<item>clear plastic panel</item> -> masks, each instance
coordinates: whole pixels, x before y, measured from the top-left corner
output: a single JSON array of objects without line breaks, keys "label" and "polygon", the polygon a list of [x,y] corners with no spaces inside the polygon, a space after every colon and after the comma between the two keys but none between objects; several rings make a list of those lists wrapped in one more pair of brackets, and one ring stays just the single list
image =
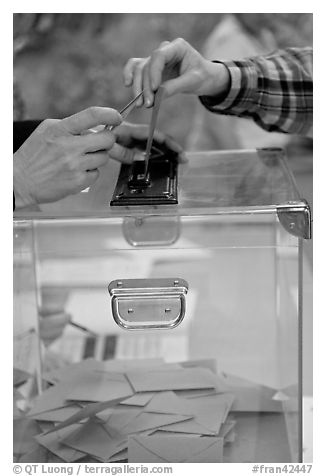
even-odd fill
[{"label": "clear plastic panel", "polygon": [[[301,462],[301,258],[298,239],[284,230],[277,217],[278,206],[303,205],[280,150],[190,153],[188,163],[179,167],[179,205],[110,208],[109,203],[119,174],[119,166],[113,162],[103,169],[99,180],[90,190],[33,211],[16,212],[15,235],[15,341],[22,321],[27,321],[36,338],[39,359],[34,360],[31,374],[37,376],[38,388],[26,396],[20,411],[30,411],[29,417],[20,414],[20,422],[26,423],[27,446],[15,448],[18,461],[125,461],[138,462],[137,437],[163,451],[167,461],[174,461],[172,438],[186,436],[189,444],[206,443],[205,436],[216,445],[204,462]],[[133,304],[129,294],[122,310],[128,321],[142,317],[142,323],[155,324],[161,311],[178,315],[180,294],[185,313],[182,323],[173,329],[125,331],[113,320],[109,284],[132,283],[137,306]],[[83,418],[48,437],[40,434],[80,411]],[[187,282],[178,296],[166,283]],[[89,404],[100,405],[85,425],[85,412],[89,417]],[[105,437],[110,433],[114,450],[108,455]],[[45,387],[53,386],[38,397],[33,397],[41,388],[41,378]],[[154,289],[152,283],[165,283]]]},{"label": "clear plastic panel", "polygon": [[32,222],[17,223],[14,228],[13,245],[14,243],[13,263],[13,365],[13,439],[14,459],[18,460],[21,455],[28,453],[36,446],[32,436],[39,431],[37,424],[26,417],[26,413],[29,409],[34,398],[41,390],[41,368],[40,345],[37,309],[37,287],[35,279],[35,263]]},{"label": "clear plastic panel", "polygon": [[[234,214],[229,216],[164,217],[120,218],[86,220],[38,221],[33,224],[37,287],[42,308],[52,299],[71,316],[71,321],[63,330],[63,335],[48,346],[43,360],[44,376],[48,380],[50,365],[64,368],[69,363],[87,361],[90,366],[93,358],[108,362],[106,369],[131,371],[137,363],[146,367],[183,363],[184,368],[203,367],[216,375],[218,394],[230,393],[236,397],[227,423],[235,421],[235,430],[224,443],[223,461],[245,462],[250,461],[287,462],[300,460],[299,381],[299,351],[298,292],[299,288],[298,239],[285,232],[273,214]],[[108,286],[111,281],[125,279],[144,279],[150,281],[154,278],[182,278],[189,284],[184,321],[173,330],[124,331],[113,320]],[[98,398],[107,375],[101,380],[98,372],[91,371],[89,384],[70,392],[67,398],[86,400],[90,390],[94,400]],[[71,377],[79,377],[77,367]],[[180,389],[175,393],[181,398],[183,394]]]},{"label": "clear plastic panel", "polygon": [[16,217],[77,217],[112,216],[157,215],[184,215],[232,213],[241,211],[245,213],[250,209],[258,210],[275,209],[277,205],[300,202],[300,198],[290,171],[287,166],[283,151],[279,149],[262,149],[258,150],[197,152],[187,154],[188,163],[179,164],[178,175],[178,205],[115,207],[110,207],[110,203],[119,174],[120,166],[113,161],[101,169],[100,178],[93,187],[76,195],[70,196],[56,203],[44,204],[37,210],[28,210],[16,211]]}]

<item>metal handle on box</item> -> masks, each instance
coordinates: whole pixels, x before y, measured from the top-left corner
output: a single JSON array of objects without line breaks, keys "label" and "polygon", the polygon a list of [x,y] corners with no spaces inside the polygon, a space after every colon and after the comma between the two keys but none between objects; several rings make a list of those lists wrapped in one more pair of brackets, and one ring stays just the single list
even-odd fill
[{"label": "metal handle on box", "polygon": [[186,305],[186,295],[188,291],[188,283],[184,280],[180,278],[167,278],[155,279],[152,278],[148,279],[128,279],[114,280],[109,284],[108,289],[111,296],[111,304],[113,317],[116,323],[121,327],[128,330],[163,329],[170,329],[174,328],[181,323],[185,315]]}]

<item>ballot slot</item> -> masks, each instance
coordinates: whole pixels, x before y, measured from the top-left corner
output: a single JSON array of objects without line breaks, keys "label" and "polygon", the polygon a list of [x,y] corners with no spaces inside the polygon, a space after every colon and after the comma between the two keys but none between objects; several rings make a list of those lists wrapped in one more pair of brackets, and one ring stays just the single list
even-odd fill
[{"label": "ballot slot", "polygon": [[165,278],[163,279],[138,279],[114,280],[109,284],[108,289],[111,296],[111,300],[112,314],[115,321],[119,326],[127,330],[162,329],[170,329],[174,328],[181,323],[185,315],[186,307],[186,296],[189,287],[187,282],[180,278]]},{"label": "ballot slot", "polygon": [[145,150],[140,153],[135,153],[131,165],[122,164],[116,188],[110,203],[111,206],[154,205],[173,204],[177,204],[177,176],[178,154],[163,144],[155,143],[154,135],[158,117],[161,102],[165,93],[165,88],[161,85],[155,93],[148,135]]},{"label": "ballot slot", "polygon": [[143,154],[131,164],[122,164],[116,186],[110,204],[112,206],[156,205],[173,204],[178,204],[177,186],[178,182],[178,163],[177,159],[178,155],[174,152],[153,147],[150,156],[146,174],[145,172],[146,164]]}]

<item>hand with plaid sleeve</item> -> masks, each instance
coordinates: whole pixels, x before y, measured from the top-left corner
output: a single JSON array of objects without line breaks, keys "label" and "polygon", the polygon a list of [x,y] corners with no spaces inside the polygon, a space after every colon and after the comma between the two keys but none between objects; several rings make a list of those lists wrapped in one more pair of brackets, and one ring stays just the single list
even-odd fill
[{"label": "hand with plaid sleeve", "polygon": [[171,42],[164,42],[147,58],[131,58],[124,69],[125,85],[133,87],[135,95],[145,88],[144,100],[147,107],[153,106],[154,91],[163,83],[169,96],[179,92],[197,94],[205,107],[215,113],[251,118],[260,126],[266,130],[312,136],[313,112],[313,88],[312,69],[313,53],[312,48],[287,48],[265,56],[259,56],[237,61],[210,61],[205,59],[183,39],[178,39]]}]

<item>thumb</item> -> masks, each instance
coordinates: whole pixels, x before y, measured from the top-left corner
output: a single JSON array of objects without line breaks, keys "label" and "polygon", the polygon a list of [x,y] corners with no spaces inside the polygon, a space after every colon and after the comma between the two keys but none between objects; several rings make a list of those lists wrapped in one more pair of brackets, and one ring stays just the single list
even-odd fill
[{"label": "thumb", "polygon": [[118,111],[111,108],[99,107],[90,107],[71,116],[65,118],[60,121],[56,127],[61,127],[67,132],[71,134],[79,134],[84,131],[98,126],[99,125],[105,124],[117,126],[122,122],[122,118]]}]

